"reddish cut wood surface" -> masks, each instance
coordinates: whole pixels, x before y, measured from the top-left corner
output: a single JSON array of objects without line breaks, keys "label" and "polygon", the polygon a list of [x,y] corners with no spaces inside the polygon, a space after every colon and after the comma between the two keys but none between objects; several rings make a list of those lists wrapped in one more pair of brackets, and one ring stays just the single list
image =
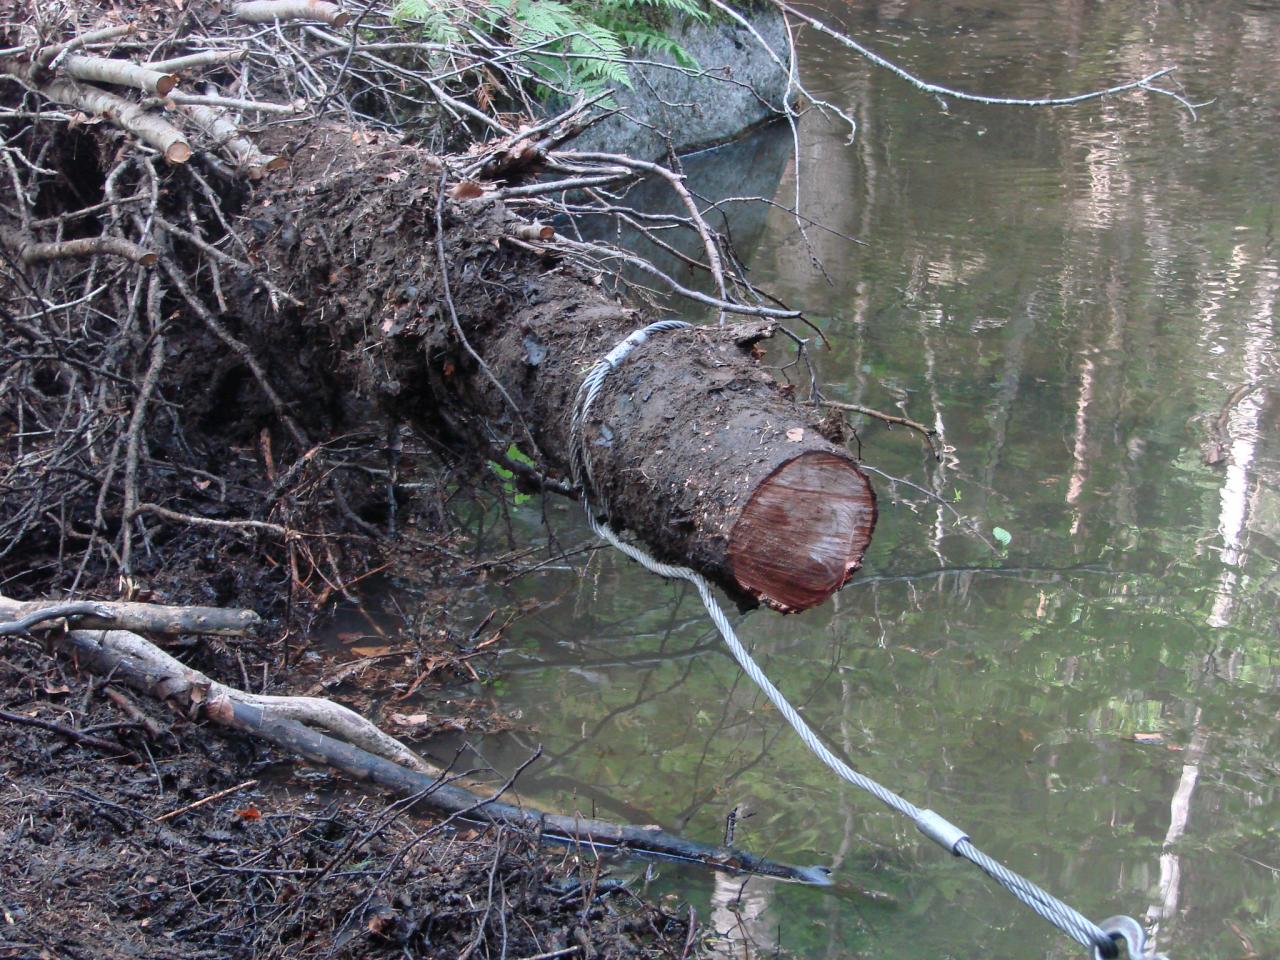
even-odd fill
[{"label": "reddish cut wood surface", "polygon": [[824,452],[809,452],[784,463],[758,486],[731,531],[728,552],[731,572],[741,587],[768,605],[787,612],[807,609],[822,602],[846,582],[860,565],[876,521],[875,495],[867,479],[849,460]]}]

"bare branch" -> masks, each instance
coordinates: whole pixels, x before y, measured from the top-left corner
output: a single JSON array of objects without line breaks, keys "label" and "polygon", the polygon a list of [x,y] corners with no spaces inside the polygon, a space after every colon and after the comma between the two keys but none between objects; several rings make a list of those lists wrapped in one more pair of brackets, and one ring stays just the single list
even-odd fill
[{"label": "bare branch", "polygon": [[102,117],[118,125],[161,153],[168,162],[175,164],[185,163],[192,155],[190,145],[180,131],[167,121],[114,94],[69,80],[54,80],[39,89],[52,100],[75,107],[87,113]]},{"label": "bare branch", "polygon": [[167,98],[170,102],[180,105],[199,105],[251,111],[289,116],[298,114],[301,108],[297,105],[268,102],[211,95],[203,95],[180,93],[173,93]]},{"label": "bare branch", "polygon": [[[16,602],[0,596],[0,617],[12,622],[0,624],[0,635],[27,632],[38,624],[53,625],[50,620],[74,618],[76,627],[87,629],[122,629],[152,634],[170,635],[191,634],[241,636],[262,622],[255,611],[193,606],[168,606],[141,603],[96,601],[53,602],[47,601]],[[20,630],[10,630],[15,625]]]},{"label": "bare branch", "polygon": [[1136,80],[1106,88],[1070,96],[1039,98],[994,97],[972,93],[925,81],[848,36],[830,27],[822,21],[796,8],[783,0],[773,0],[779,9],[811,26],[820,33],[830,37],[872,63],[892,73],[924,92],[938,97],[991,105],[1044,107],[1076,104],[1134,90],[1143,90],[1172,97],[1180,101],[1189,111],[1193,106],[1170,91],[1151,85],[1154,81],[1172,73],[1175,68],[1168,67]]},{"label": "bare branch", "polygon": [[164,519],[212,529],[237,531],[243,533],[254,531],[267,532],[286,540],[302,535],[278,524],[254,520],[222,520],[178,512],[152,503],[140,503],[132,512],[128,519],[144,514],[153,514]]},{"label": "bare branch", "polygon": [[119,256],[144,266],[153,266],[157,260],[156,254],[130,241],[117,237],[99,236],[51,243],[30,243],[22,246],[19,255],[25,266],[52,260],[89,257],[97,255]]},{"label": "bare branch", "polygon": [[285,168],[289,164],[285,158],[265,154],[250,140],[242,136],[236,125],[222,112],[200,103],[178,102],[178,111],[193,120],[214,142],[217,148],[231,159],[239,169],[252,179],[257,179],[271,172]]},{"label": "bare branch", "polygon": [[235,16],[244,23],[260,23],[298,21],[320,21],[336,28],[344,26],[352,18],[334,3],[323,0],[252,0],[236,4],[233,9]]},{"label": "bare branch", "polygon": [[143,65],[152,70],[164,72],[181,72],[218,64],[237,62],[248,54],[248,47],[235,50],[212,50],[180,56],[159,61],[150,61]]},{"label": "bare branch", "polygon": [[0,721],[47,730],[65,738],[72,742],[82,744],[116,756],[136,756],[134,752],[116,743],[86,734],[61,724],[0,709]]},{"label": "bare branch", "polygon": [[137,29],[137,24],[128,24],[108,27],[98,30],[83,33],[63,43],[46,47],[37,52],[33,62],[42,67],[56,66],[55,62],[60,56],[64,56],[77,49],[112,40],[134,33]]},{"label": "bare branch", "polygon": [[60,68],[69,76],[77,80],[132,87],[154,95],[164,96],[170,92],[179,81],[177,76],[153,68],[142,66],[128,60],[76,55],[66,56]]},{"label": "bare branch", "polygon": [[818,402],[823,406],[870,417],[892,425],[901,425],[918,432],[923,436],[935,458],[940,460],[941,457],[935,445],[938,431],[906,417],[886,413],[865,406],[838,401],[823,399]]}]

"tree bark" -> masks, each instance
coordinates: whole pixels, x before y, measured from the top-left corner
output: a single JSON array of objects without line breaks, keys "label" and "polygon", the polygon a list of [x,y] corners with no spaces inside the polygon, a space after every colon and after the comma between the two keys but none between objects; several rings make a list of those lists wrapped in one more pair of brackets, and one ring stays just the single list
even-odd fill
[{"label": "tree bark", "polygon": [[[416,147],[336,127],[313,128],[304,144],[263,143],[268,154],[292,154],[289,172],[258,183],[254,215],[271,239],[260,251],[276,282],[307,302],[302,324],[319,327],[360,365],[360,379],[400,415],[423,424],[444,421],[461,434],[492,438],[495,428],[541,462],[543,469],[568,476],[573,446],[570,423],[582,376],[628,334],[655,319],[614,299],[577,266],[545,257],[514,238],[517,221],[496,199],[438,202],[442,179],[439,163]],[[756,322],[655,333],[612,372],[592,408],[585,439],[596,487],[592,498],[608,507],[610,524],[634,531],[661,559],[694,567],[746,604],[762,602],[786,612],[821,604],[858,569],[875,521],[875,499],[869,483],[847,452],[822,437],[820,410],[792,402],[752,353],[756,343],[772,334],[773,324]],[[259,315],[268,330],[281,320]]]}]

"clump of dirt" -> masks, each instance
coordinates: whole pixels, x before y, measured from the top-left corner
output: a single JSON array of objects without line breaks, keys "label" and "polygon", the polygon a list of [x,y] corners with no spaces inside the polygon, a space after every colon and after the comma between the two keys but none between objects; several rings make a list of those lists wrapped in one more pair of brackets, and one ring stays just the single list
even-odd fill
[{"label": "clump of dirt", "polygon": [[686,918],[643,903],[574,850],[554,852],[506,829],[477,827],[459,820],[426,820],[410,799],[389,803],[346,788],[327,773],[280,770],[277,758],[249,740],[215,733],[151,702],[134,701],[102,679],[82,674],[32,641],[7,639],[0,648],[0,887],[0,957],[98,958],[511,957],[548,956],[618,958],[684,955],[689,944]]}]

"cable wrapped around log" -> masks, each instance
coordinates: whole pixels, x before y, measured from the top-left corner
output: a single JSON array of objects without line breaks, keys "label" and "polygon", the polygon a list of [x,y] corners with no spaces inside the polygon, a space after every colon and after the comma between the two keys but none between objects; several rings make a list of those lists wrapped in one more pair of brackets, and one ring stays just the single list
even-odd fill
[{"label": "cable wrapped around log", "polygon": [[[418,148],[384,139],[372,143],[333,127],[313,130],[301,150],[263,136],[262,148],[293,156],[289,173],[259,185],[263,235],[290,237],[289,246],[266,244],[262,251],[275,276],[326,278],[308,292],[307,313],[342,325],[333,336],[354,345],[347,357],[362,367],[363,380],[399,416],[483,442],[503,433],[561,477],[570,475],[572,407],[582,377],[621,340],[651,318],[618,302],[573,263],[548,260],[508,239],[514,217],[496,200],[438,203],[441,166]],[[753,347],[775,330],[772,322],[752,322],[663,333],[637,348],[611,377],[593,407],[585,438],[600,501],[609,504],[611,525],[635,532],[659,558],[690,566],[722,586],[739,602],[795,611],[821,603],[851,577],[868,545],[876,514],[874,493],[848,452],[820,434],[821,410],[792,402],[758,360]],[[263,337],[270,337],[279,324],[262,318]],[[443,224],[441,249],[436,248],[436,218]]]}]

